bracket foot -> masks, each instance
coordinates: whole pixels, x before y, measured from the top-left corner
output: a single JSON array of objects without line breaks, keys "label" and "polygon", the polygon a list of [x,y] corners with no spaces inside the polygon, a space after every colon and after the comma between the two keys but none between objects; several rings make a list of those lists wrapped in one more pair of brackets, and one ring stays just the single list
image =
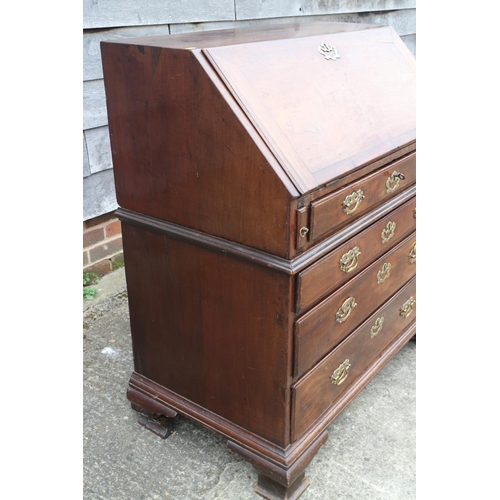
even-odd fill
[{"label": "bracket foot", "polygon": [[172,420],[161,415],[155,416],[141,415],[138,420],[139,424],[143,426],[149,430],[163,439],[169,437],[172,432],[172,426],[173,428]]},{"label": "bracket foot", "polygon": [[303,472],[290,486],[284,486],[261,474],[258,475],[258,481],[255,490],[261,496],[269,500],[297,500],[310,484],[309,480],[305,476],[305,472]]}]

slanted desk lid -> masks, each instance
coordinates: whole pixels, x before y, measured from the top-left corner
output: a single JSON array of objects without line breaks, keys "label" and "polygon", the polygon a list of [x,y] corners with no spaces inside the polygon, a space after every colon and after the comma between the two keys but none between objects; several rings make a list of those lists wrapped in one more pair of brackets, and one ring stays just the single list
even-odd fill
[{"label": "slanted desk lid", "polygon": [[[392,28],[384,26],[379,28],[289,39],[273,40],[207,48],[203,50],[281,164],[284,170],[301,193],[305,193],[372,161],[415,140],[416,103],[415,88],[415,61],[413,56]],[[333,46],[340,57],[335,60],[325,58],[318,48],[323,44]],[[333,50],[326,55],[333,56]]]}]

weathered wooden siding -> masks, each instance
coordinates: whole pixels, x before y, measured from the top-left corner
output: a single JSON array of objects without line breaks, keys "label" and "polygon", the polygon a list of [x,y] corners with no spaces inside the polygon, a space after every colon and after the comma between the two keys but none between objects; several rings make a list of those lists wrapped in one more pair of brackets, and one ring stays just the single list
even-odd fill
[{"label": "weathered wooden siding", "polygon": [[84,0],[83,65],[83,133],[84,221],[117,208],[114,188],[100,50],[100,41],[121,38],[220,29],[247,26],[296,22],[302,20],[317,20],[387,24],[393,27],[412,52],[416,55],[416,0],[184,0]]},{"label": "weathered wooden siding", "polygon": [[84,28],[94,28],[167,24],[189,22],[202,22],[218,20],[228,20],[235,19],[235,7],[234,0],[134,0],[83,0]]},{"label": "weathered wooden siding", "polygon": [[88,176],[83,179],[83,189],[84,193],[83,204],[83,212],[84,216],[83,220],[87,220],[112,211],[117,208],[115,193],[115,188],[112,168]]},{"label": "weathered wooden siding", "polygon": [[416,30],[415,13],[415,9],[400,10],[372,12],[333,14],[304,16],[242,20],[199,23],[188,23],[171,25],[170,30],[171,34],[195,31],[201,31],[258,25],[275,24],[282,24],[300,21],[306,19],[310,21],[357,22],[379,24],[388,24],[392,26],[399,35],[415,34]]},{"label": "weathered wooden siding", "polygon": [[415,8],[415,0],[235,0],[236,13],[237,19],[256,19],[291,16],[305,16],[327,14],[357,13],[379,11],[395,10]]}]

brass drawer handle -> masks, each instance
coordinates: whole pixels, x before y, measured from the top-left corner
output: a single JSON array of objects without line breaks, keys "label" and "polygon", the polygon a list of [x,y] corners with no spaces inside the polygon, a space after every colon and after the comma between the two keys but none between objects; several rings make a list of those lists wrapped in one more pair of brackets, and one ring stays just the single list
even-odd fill
[{"label": "brass drawer handle", "polygon": [[399,186],[400,179],[401,180],[405,180],[405,175],[402,173],[395,171],[391,174],[391,175],[386,182],[387,193],[391,193],[395,191]]},{"label": "brass drawer handle", "polygon": [[338,323],[342,323],[346,321],[349,316],[351,312],[357,305],[354,297],[349,297],[349,298],[345,300],[340,309],[337,311],[336,316],[336,320]]},{"label": "brass drawer handle", "polygon": [[356,246],[350,250],[341,257],[340,262],[340,268],[342,272],[348,273],[355,269],[358,263],[358,258],[361,253],[358,246]]},{"label": "brass drawer handle", "polygon": [[373,338],[381,331],[384,321],[384,317],[378,317],[375,322],[373,326],[371,327],[370,334],[371,338]]},{"label": "brass drawer handle", "polygon": [[412,264],[416,263],[416,243],[415,243],[412,248],[408,256],[409,258],[409,262]]},{"label": "brass drawer handle", "polygon": [[[355,212],[361,202],[365,197],[362,190],[360,189],[354,192],[346,197],[343,202],[343,211],[347,214],[351,214]],[[350,207],[354,204],[353,208]]]},{"label": "brass drawer handle", "polygon": [[386,243],[394,236],[396,227],[396,222],[389,221],[386,226],[383,230],[381,234],[382,245]]},{"label": "brass drawer handle", "polygon": [[391,264],[389,263],[384,263],[381,269],[377,274],[377,284],[381,284],[389,277],[391,268]]},{"label": "brass drawer handle", "polygon": [[331,383],[336,385],[338,386],[347,378],[349,369],[351,366],[349,359],[347,359],[342,363],[340,364],[338,368],[334,370],[331,376]]},{"label": "brass drawer handle", "polygon": [[400,310],[400,316],[404,317],[405,318],[409,316],[412,313],[413,309],[414,304],[415,305],[416,301],[412,295],[403,305],[401,309]]}]

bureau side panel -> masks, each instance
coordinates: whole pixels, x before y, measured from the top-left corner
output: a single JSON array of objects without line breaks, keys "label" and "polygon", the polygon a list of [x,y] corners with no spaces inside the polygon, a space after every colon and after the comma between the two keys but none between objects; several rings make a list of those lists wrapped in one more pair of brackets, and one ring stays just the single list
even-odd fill
[{"label": "bureau side panel", "polygon": [[201,231],[284,257],[288,256],[289,204],[298,192],[283,175],[279,166],[213,70],[197,51],[172,49],[134,45],[102,43],[102,52],[111,145],[118,204],[124,208]]},{"label": "bureau side panel", "polygon": [[284,447],[289,443],[289,418],[291,367],[290,313],[292,305],[292,277],[269,269],[129,224],[122,225],[134,353],[135,371],[203,407],[266,439]]}]

